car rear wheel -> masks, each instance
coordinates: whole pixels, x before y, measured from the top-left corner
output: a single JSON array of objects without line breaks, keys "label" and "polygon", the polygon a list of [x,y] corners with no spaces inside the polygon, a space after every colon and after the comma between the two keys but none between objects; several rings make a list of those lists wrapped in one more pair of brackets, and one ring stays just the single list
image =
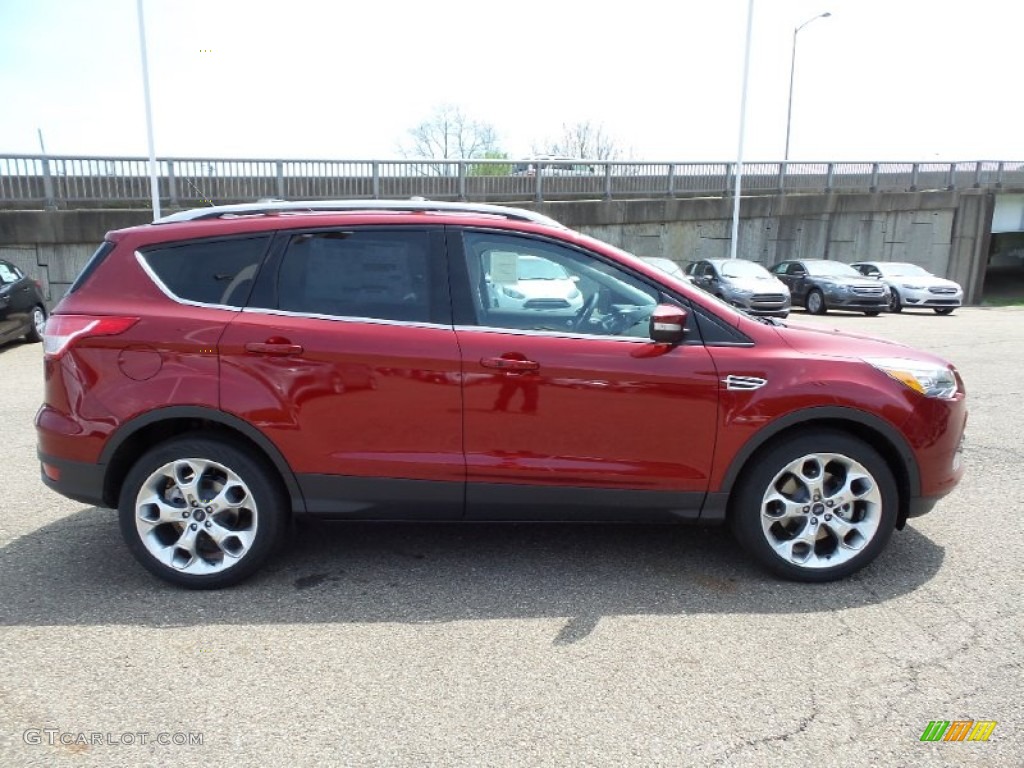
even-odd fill
[{"label": "car rear wheel", "polygon": [[31,325],[30,329],[26,335],[27,341],[31,343],[37,343],[42,341],[48,314],[42,306],[36,305],[32,310],[30,319]]},{"label": "car rear wheel", "polygon": [[827,310],[823,294],[820,290],[814,289],[808,293],[805,303],[807,311],[813,314],[826,314]]},{"label": "car rear wheel", "polygon": [[138,561],[155,575],[171,583],[193,589],[210,589],[228,586],[245,579],[265,563],[284,537],[288,502],[272,468],[230,442],[194,436],[173,439],[150,450],[130,470],[121,489],[119,509],[120,530],[129,548]]},{"label": "car rear wheel", "polygon": [[744,548],[769,569],[786,578],[807,582],[823,582],[845,577],[863,568],[880,554],[894,530],[897,514],[898,496],[894,477],[885,460],[869,445],[845,433],[824,430],[773,443],[757,457],[731,502],[730,521],[735,535]]},{"label": "car rear wheel", "polygon": [[900,313],[902,310],[901,298],[898,292],[894,289],[892,289],[890,294],[888,308],[891,313]]},{"label": "car rear wheel", "polygon": [[949,315],[953,313],[954,309],[953,307],[934,307],[934,312],[939,315]]}]

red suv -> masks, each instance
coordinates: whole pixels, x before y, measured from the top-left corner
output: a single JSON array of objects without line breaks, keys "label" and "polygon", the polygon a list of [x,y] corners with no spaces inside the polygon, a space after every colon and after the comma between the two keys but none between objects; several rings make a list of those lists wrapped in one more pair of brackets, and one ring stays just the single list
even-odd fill
[{"label": "red suv", "polygon": [[341,201],[215,207],[175,214],[150,225],[111,232],[49,319],[45,335],[45,402],[36,416],[43,481],[69,498],[119,510],[121,532],[136,558],[154,574],[185,587],[208,588],[235,583],[258,569],[276,549],[292,514],[360,520],[641,521],[728,523],[749,553],[779,575],[809,582],[847,576],[870,562],[907,518],[923,514],[959,482],[966,411],[963,382],[949,362],[897,344],[750,317],[633,256],[527,210],[456,203]]}]

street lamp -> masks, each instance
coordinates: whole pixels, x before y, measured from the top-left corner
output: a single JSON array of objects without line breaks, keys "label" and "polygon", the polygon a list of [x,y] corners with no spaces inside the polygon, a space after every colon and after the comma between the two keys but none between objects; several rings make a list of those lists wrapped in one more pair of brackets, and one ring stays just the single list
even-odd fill
[{"label": "street lamp", "polygon": [[831,12],[824,12],[809,19],[794,29],[791,60],[791,68],[789,88],[789,95],[787,115],[787,123],[784,162],[788,162],[789,153],[794,80],[797,37],[799,31],[814,21],[820,18],[827,18],[831,16]]}]

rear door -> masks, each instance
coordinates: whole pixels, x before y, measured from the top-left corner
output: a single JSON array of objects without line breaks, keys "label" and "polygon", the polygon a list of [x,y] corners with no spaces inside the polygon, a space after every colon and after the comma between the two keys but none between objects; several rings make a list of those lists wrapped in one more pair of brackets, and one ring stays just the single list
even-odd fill
[{"label": "rear door", "polygon": [[309,512],[348,518],[457,518],[462,516],[465,470],[462,440],[461,362],[452,323],[444,247],[443,228],[354,227],[279,233],[270,258],[258,276],[248,307],[233,321],[220,341],[222,408],[255,425],[277,445],[296,472]]}]

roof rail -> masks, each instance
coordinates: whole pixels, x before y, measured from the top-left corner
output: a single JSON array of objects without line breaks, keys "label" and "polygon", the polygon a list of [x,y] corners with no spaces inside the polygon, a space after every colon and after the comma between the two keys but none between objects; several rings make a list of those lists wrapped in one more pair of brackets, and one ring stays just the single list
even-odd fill
[{"label": "roof rail", "polygon": [[471,213],[498,216],[511,220],[529,222],[564,228],[562,224],[542,214],[523,209],[496,205],[422,200],[348,200],[290,201],[275,200],[198,208],[174,213],[156,220],[154,224],[162,224],[195,221],[235,216],[264,215],[284,213],[367,211]]}]

